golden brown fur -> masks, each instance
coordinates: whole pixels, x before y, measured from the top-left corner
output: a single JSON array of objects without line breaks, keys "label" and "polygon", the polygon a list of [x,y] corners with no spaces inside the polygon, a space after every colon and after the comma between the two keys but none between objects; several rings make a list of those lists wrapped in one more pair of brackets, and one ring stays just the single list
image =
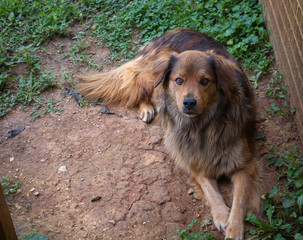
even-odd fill
[{"label": "golden brown fur", "polygon": [[[165,135],[165,145],[175,159],[177,164],[189,173],[202,191],[210,207],[214,222],[219,231],[224,232],[226,238],[244,239],[244,217],[248,210],[258,211],[259,203],[259,184],[260,166],[254,156],[255,120],[255,107],[253,94],[246,77],[241,67],[227,50],[214,40],[203,34],[189,29],[179,28],[161,36],[143,48],[135,59],[114,70],[93,76],[83,77],[79,85],[79,90],[92,100],[100,98],[107,103],[117,103],[127,107],[139,107],[139,114],[143,121],[148,122],[152,120],[155,109],[159,112]],[[233,184],[233,202],[230,210],[226,205],[217,185],[217,180],[222,176],[227,176]]]}]

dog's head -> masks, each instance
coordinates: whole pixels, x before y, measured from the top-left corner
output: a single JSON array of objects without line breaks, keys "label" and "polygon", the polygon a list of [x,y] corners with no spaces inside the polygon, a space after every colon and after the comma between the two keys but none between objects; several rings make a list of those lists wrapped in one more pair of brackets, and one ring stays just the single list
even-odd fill
[{"label": "dog's head", "polygon": [[236,63],[227,59],[223,56],[217,55],[212,51],[203,52],[197,51],[186,51],[179,54],[172,54],[169,60],[168,66],[161,78],[157,81],[155,85],[162,83],[164,91],[168,93],[178,108],[179,112],[189,117],[194,117],[203,113],[216,102],[220,95],[223,94],[228,97],[232,97],[232,90],[234,82],[235,71],[240,71]]}]

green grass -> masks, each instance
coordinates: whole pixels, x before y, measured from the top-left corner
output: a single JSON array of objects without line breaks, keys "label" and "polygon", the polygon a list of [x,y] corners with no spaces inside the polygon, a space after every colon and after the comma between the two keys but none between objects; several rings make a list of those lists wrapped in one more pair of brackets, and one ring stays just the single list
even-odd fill
[{"label": "green grass", "polygon": [[[261,7],[257,0],[242,1],[238,0],[207,0],[203,1],[193,0],[189,1],[181,0],[81,0],[77,1],[69,0],[0,0],[0,117],[9,113],[14,106],[19,105],[23,110],[28,111],[31,120],[48,113],[60,114],[62,110],[54,99],[42,97],[41,93],[49,88],[58,86],[58,77],[51,71],[41,71],[40,67],[42,63],[38,53],[44,49],[44,43],[56,36],[70,37],[69,28],[74,24],[86,24],[88,31],[79,33],[72,40],[72,46],[68,49],[60,49],[72,64],[78,67],[99,70],[103,67],[92,59],[92,55],[87,53],[93,40],[108,47],[111,51],[103,62],[114,61],[126,61],[134,57],[138,52],[140,47],[166,31],[178,27],[189,27],[203,32],[211,36],[226,46],[235,57],[244,64],[245,69],[251,70],[256,74],[250,78],[256,89],[261,75],[269,72],[273,58],[271,45],[268,40],[268,34],[265,27]],[[272,191],[265,196],[265,203],[264,212],[267,219],[259,219],[249,214],[247,219],[258,228],[250,232],[258,239],[280,239],[292,237],[296,239],[302,239],[302,188],[302,154],[281,152],[275,150],[268,158],[269,164],[273,164],[283,172],[280,179],[285,179],[286,185],[282,187],[275,186]],[[266,90],[267,97],[278,99],[282,104],[273,103],[268,111],[273,114],[288,113],[285,97],[286,91],[279,73],[274,75]],[[215,239],[207,229],[208,222],[204,222],[201,229],[193,230],[193,226],[199,223],[195,219],[186,230],[182,230],[178,233],[182,239]],[[74,80],[72,74],[64,72],[60,77],[70,84]],[[10,179],[2,178],[1,184],[9,184],[3,188],[15,191],[18,185],[10,187]],[[82,98],[80,104],[87,105]]]},{"label": "green grass", "polygon": [[4,195],[7,196],[11,194],[15,194],[19,188],[19,184],[18,183],[14,183],[11,179],[5,176],[2,176],[2,180],[0,177],[0,182]]},{"label": "green grass", "polygon": [[43,50],[44,42],[56,36],[69,36],[69,29],[71,25],[86,22],[88,29],[94,29],[84,33],[79,33],[74,39],[72,47],[65,52],[65,56],[73,63],[79,67],[92,68],[99,70],[103,67],[95,61],[90,54],[85,53],[93,37],[101,44],[106,44],[111,50],[108,56],[109,61],[117,60],[126,61],[132,58],[138,51],[140,47],[165,31],[177,27],[189,27],[206,33],[223,43],[234,56],[244,63],[245,67],[256,72],[266,73],[270,67],[271,60],[271,49],[261,12],[261,7],[257,0],[244,1],[236,0],[214,0],[202,1],[194,0],[190,1],[178,0],[154,0],[146,1],[136,0],[132,1],[122,0],[81,0],[77,1],[67,0],[0,0],[0,116],[4,116],[16,105],[30,106],[44,101],[44,106],[49,104],[40,97],[41,92],[51,87],[57,86],[58,79],[52,72],[40,72],[41,60],[38,56],[38,52]]},{"label": "green grass", "polygon": [[277,148],[273,148],[273,144],[270,148],[272,153],[266,157],[269,166],[273,165],[280,170],[279,180],[280,184],[276,184],[269,193],[264,196],[264,204],[262,209],[266,216],[266,219],[259,219],[255,216],[251,214],[248,214],[246,220],[255,226],[256,226],[256,229],[252,229],[248,232],[254,237],[251,239],[303,239],[303,217],[302,213],[303,199],[303,156],[297,153],[296,149],[292,152],[283,151],[279,152]]},{"label": "green grass", "polygon": [[188,27],[208,34],[225,45],[234,56],[245,64],[246,68],[259,72],[265,73],[269,70],[272,59],[270,56],[271,50],[271,45],[268,41],[268,35],[264,25],[264,20],[261,13],[261,5],[255,0],[248,1],[232,0],[189,1],[177,0],[159,0],[145,1],[137,0],[131,1],[126,4],[127,1],[116,1],[113,5],[111,0],[104,0],[99,2],[104,10],[105,14],[99,14],[91,20],[91,24],[95,26],[93,34],[102,40],[111,50],[114,56],[121,59],[131,59],[136,51],[145,43],[150,41],[163,32],[178,27]]},{"label": "green grass", "polygon": [[178,232],[178,234],[182,240],[204,240],[202,239],[211,240],[216,240],[216,238],[213,233],[209,230],[207,228],[210,224],[211,226],[211,221],[208,219],[204,220],[200,228],[198,225],[199,221],[198,219],[194,219],[191,223],[188,224],[187,228],[182,230]]}]

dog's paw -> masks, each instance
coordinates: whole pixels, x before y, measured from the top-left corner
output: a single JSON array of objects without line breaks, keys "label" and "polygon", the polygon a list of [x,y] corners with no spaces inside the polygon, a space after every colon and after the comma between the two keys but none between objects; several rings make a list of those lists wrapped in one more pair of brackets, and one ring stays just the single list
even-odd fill
[{"label": "dog's paw", "polygon": [[229,217],[229,208],[225,206],[221,206],[215,209],[217,210],[213,211],[212,210],[213,221],[217,229],[222,233],[224,233],[226,229],[227,222]]},{"label": "dog's paw", "polygon": [[153,106],[149,104],[143,103],[141,104],[140,104],[138,112],[141,120],[146,123],[150,123],[153,120],[155,113]]},{"label": "dog's paw", "polygon": [[230,221],[230,218],[227,223],[227,226],[225,235],[225,239],[230,239],[243,240],[244,238],[244,225],[243,221]]}]

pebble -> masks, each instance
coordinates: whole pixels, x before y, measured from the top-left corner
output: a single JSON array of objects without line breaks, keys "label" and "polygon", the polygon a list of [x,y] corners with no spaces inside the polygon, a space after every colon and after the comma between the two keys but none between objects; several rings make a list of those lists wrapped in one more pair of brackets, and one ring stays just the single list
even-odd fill
[{"label": "pebble", "polygon": [[34,193],[35,196],[39,196],[40,193],[38,191]]},{"label": "pebble", "polygon": [[114,225],[117,223],[113,220],[109,220],[109,223],[112,223]]},{"label": "pebble", "polygon": [[47,160],[45,159],[41,159],[40,162],[45,162]]},{"label": "pebble", "polygon": [[92,198],[91,201],[91,202],[95,202],[101,200],[101,196],[96,196]]},{"label": "pebble", "polygon": [[58,171],[59,173],[62,172],[67,172],[67,170],[66,166],[61,166]]},{"label": "pebble", "polygon": [[14,159],[14,157],[11,157],[10,160],[11,163]]},{"label": "pebble", "polygon": [[189,195],[193,194],[194,192],[195,191],[191,188],[190,188],[187,193]]},{"label": "pebble", "polygon": [[30,193],[31,192],[35,191],[35,188],[31,188],[33,189],[30,189]]}]

